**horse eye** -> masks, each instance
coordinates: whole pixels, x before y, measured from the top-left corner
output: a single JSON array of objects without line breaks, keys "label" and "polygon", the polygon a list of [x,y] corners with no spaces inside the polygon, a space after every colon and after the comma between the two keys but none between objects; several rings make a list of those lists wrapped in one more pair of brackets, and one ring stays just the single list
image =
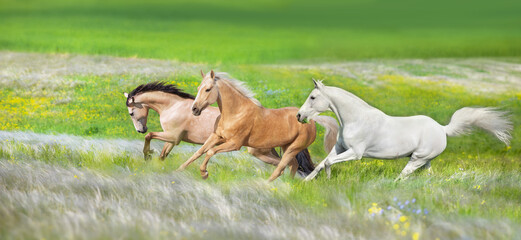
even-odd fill
[{"label": "horse eye", "polygon": [[311,95],[310,99],[313,100],[316,98],[312,96]]},{"label": "horse eye", "polygon": [[133,116],[134,114],[135,113],[130,113],[130,116]]},{"label": "horse eye", "polygon": [[212,89],[210,88],[209,88],[204,91],[208,92]]}]

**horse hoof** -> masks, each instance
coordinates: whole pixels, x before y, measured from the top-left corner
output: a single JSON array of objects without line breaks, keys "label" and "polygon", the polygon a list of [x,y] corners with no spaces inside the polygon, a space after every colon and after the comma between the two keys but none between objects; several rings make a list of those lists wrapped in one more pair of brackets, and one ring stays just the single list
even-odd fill
[{"label": "horse hoof", "polygon": [[209,174],[207,171],[203,171],[205,172],[201,172],[201,176],[203,180],[206,180],[208,178]]},{"label": "horse hoof", "polygon": [[305,178],[304,179],[303,181],[307,182],[312,180],[314,178],[309,175]]}]

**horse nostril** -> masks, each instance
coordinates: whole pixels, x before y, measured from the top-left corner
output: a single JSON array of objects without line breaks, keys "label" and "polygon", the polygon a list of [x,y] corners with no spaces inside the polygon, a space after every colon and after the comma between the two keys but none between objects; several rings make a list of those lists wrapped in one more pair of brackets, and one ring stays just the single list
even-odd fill
[{"label": "horse nostril", "polygon": [[192,110],[194,112],[198,109],[195,107],[193,107]]},{"label": "horse nostril", "polygon": [[301,116],[301,115],[298,113],[296,116],[299,121]]}]

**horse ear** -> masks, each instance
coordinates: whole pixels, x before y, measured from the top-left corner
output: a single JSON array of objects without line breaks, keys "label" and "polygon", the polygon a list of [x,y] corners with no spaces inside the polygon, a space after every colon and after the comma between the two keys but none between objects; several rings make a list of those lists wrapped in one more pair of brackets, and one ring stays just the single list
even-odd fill
[{"label": "horse ear", "polygon": [[211,70],[211,78],[214,79],[215,78],[215,74],[213,70]]},{"label": "horse ear", "polygon": [[200,71],[202,77],[203,77],[204,79],[205,75],[202,69]]},{"label": "horse ear", "polygon": [[315,88],[318,88],[319,87],[317,81],[313,78],[312,78]]},{"label": "horse ear", "polygon": [[324,86],[322,82],[314,79],[313,77],[312,79],[314,83],[315,87],[315,88],[319,89],[323,86]]},{"label": "horse ear", "polygon": [[124,94],[125,98],[128,98],[128,93],[125,92]]}]

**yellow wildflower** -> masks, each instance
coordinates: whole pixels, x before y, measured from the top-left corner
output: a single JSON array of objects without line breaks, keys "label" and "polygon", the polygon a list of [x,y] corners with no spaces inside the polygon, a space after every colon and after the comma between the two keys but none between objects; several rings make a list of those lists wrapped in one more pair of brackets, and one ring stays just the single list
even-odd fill
[{"label": "yellow wildflower", "polygon": [[413,233],[412,238],[412,240],[419,240],[419,238],[420,234],[418,232],[414,232],[416,233]]}]

